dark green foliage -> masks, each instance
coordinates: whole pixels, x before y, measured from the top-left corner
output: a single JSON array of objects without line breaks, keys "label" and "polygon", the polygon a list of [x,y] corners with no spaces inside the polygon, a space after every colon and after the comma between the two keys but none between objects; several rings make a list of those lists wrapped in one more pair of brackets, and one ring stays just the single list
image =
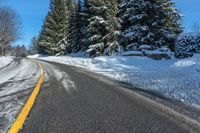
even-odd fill
[{"label": "dark green foliage", "polygon": [[68,29],[68,13],[65,5],[65,1],[63,0],[51,0],[50,5],[50,10],[48,14],[45,19],[43,27],[38,39],[40,51],[41,53],[51,55],[61,54],[65,54],[67,45]]},{"label": "dark green foliage", "polygon": [[177,38],[176,49],[175,54],[177,58],[184,58],[191,57],[196,53],[200,53],[200,33],[198,32],[196,33],[189,33],[181,34],[181,36],[179,36],[178,40]]},{"label": "dark green foliage", "polygon": [[75,53],[80,51],[84,51],[86,49],[84,45],[84,38],[86,37],[85,35],[85,31],[87,23],[87,17],[85,13],[83,12],[85,12],[82,7],[81,2],[80,0],[79,0],[78,4],[74,4],[73,8],[71,10],[69,24],[70,25],[69,28],[69,32],[70,36],[69,37],[69,41],[71,49],[71,52]]},{"label": "dark green foliage", "polygon": [[137,50],[142,45],[148,45],[154,49],[166,46],[173,50],[175,45],[175,41],[178,35],[182,32],[181,22],[181,17],[177,10],[174,7],[174,3],[169,0],[84,0],[84,2],[81,0],[76,1],[72,0],[51,0],[49,13],[46,17],[40,34],[38,40],[39,47],[38,48],[39,53],[51,55],[60,55],[80,52],[81,51],[85,52],[90,57],[94,57],[104,55],[112,55],[117,54],[124,50]]},{"label": "dark green foliage", "polygon": [[182,32],[182,28],[180,23],[181,19],[180,15],[174,7],[174,3],[169,0],[128,0],[126,3],[126,1],[121,3],[120,6],[120,11],[119,15],[122,21],[122,26],[121,30],[122,32],[122,37],[121,42],[126,49],[128,50],[137,49],[140,45],[144,45],[144,44],[153,46],[153,47],[157,48],[161,46],[166,45],[172,49],[173,49],[175,45],[175,41],[178,35]]},{"label": "dark green foliage", "polygon": [[120,47],[118,42],[118,38],[119,28],[118,22],[116,14],[117,14],[117,8],[116,10],[117,4],[118,3],[114,0],[107,1],[105,0],[97,0],[99,1],[91,0],[87,0],[87,5],[88,9],[89,19],[88,18],[89,23],[87,27],[87,32],[89,39],[89,43],[88,41],[89,46],[87,51],[90,57],[93,57],[103,55],[111,55],[120,51]]}]

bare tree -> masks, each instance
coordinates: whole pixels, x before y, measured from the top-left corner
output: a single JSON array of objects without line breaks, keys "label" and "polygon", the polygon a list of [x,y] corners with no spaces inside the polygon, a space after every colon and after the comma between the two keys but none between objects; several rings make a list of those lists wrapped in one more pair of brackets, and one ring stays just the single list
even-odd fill
[{"label": "bare tree", "polygon": [[21,23],[19,17],[15,10],[14,10],[9,7],[4,6],[0,6],[0,54],[5,54],[6,49],[9,47],[10,43],[11,43],[17,40],[17,38],[18,40],[20,35],[20,31]]}]

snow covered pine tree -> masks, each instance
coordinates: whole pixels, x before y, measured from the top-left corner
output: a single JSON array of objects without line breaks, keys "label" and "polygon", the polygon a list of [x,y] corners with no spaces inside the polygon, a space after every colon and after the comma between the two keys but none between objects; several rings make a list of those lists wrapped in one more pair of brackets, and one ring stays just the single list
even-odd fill
[{"label": "snow covered pine tree", "polygon": [[179,36],[177,40],[176,45],[175,53],[176,57],[181,58],[186,58],[191,57],[195,54],[193,53],[200,53],[200,33],[198,32],[196,33],[184,33]]},{"label": "snow covered pine tree", "polygon": [[142,45],[148,45],[152,47],[153,50],[162,46],[166,46],[174,50],[175,45],[175,41],[178,35],[182,32],[181,21],[181,16],[176,9],[175,10],[174,3],[170,1],[172,0],[122,0],[119,7],[120,7],[119,17],[121,18],[121,24],[122,26],[121,31],[122,31],[120,43],[124,46],[126,50],[136,50]]},{"label": "snow covered pine tree", "polygon": [[69,12],[70,12],[69,27],[69,40],[68,42],[70,43],[71,51],[72,53],[76,53],[80,51],[85,51],[87,46],[84,42],[84,41],[82,40],[86,38],[85,33],[87,22],[87,15],[85,13],[85,9],[83,5],[82,0],[78,0],[78,3],[72,2],[70,8],[71,8]]},{"label": "snow covered pine tree", "polygon": [[45,19],[43,27],[38,39],[39,49],[40,53],[51,55],[62,55],[66,53],[68,44],[67,42],[68,32],[68,17],[67,8],[65,2],[65,0],[51,0],[50,3],[50,10],[48,13],[48,14]]},{"label": "snow covered pine tree", "polygon": [[116,16],[116,12],[117,12],[116,8],[116,4],[117,4],[116,0],[109,0],[111,1],[103,0],[86,0],[85,3],[87,4],[89,19],[88,18],[89,23],[87,27],[87,32],[89,39],[89,43],[88,41],[89,46],[87,51],[90,57],[94,57],[102,55],[110,55],[119,52],[121,48],[118,42],[118,23]]}]

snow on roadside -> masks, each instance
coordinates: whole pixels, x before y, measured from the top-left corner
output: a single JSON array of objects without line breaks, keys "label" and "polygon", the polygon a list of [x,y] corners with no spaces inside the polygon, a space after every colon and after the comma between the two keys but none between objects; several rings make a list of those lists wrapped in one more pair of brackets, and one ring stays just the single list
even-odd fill
[{"label": "snow on roadside", "polygon": [[35,59],[40,57],[40,55],[38,54],[34,54],[36,55],[30,55],[26,57],[29,58]]},{"label": "snow on roadside", "polygon": [[[13,63],[1,70],[0,71],[0,131],[1,133],[5,133],[9,128],[14,121],[16,119],[17,115],[22,108],[27,99],[34,88],[34,87],[38,80],[40,74],[39,67],[34,63],[26,59],[21,59],[23,60],[13,60]],[[5,61],[9,62],[9,59]],[[4,63],[7,64],[9,63]]]},{"label": "snow on roadside", "polygon": [[149,58],[145,57],[123,56],[99,57],[91,59],[87,58],[82,58],[65,56],[61,56],[39,57],[38,59],[57,62],[69,65],[85,68],[92,71],[108,76],[115,79],[129,83],[142,89],[155,92],[167,97],[181,101],[195,106],[200,108],[200,55],[196,54],[194,57],[185,59],[177,60],[179,59],[163,60],[159,61],[157,60],[153,60]]},{"label": "snow on roadside", "polygon": [[0,56],[0,69],[1,69],[9,64],[13,61],[13,58],[9,56]]}]

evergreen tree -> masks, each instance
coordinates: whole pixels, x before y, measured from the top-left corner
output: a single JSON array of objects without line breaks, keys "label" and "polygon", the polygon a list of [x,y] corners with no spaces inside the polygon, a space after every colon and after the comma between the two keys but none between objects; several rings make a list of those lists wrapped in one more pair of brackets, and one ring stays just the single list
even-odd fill
[{"label": "evergreen tree", "polygon": [[85,36],[83,32],[84,26],[85,28],[85,23],[86,19],[82,9],[82,1],[80,0],[78,0],[78,3],[72,3],[70,11],[69,28],[69,41],[71,49],[71,52],[75,53],[76,52],[83,50],[84,46],[83,42],[82,41],[82,40]]},{"label": "evergreen tree", "polygon": [[91,34],[89,34],[88,30],[88,26],[90,22],[89,23],[90,16],[91,18],[90,11],[90,5],[88,4],[88,0],[79,0],[79,7],[82,7],[78,9],[81,9],[78,11],[78,15],[76,15],[80,18],[79,21],[79,37],[78,41],[79,39],[78,43],[79,42],[75,47],[75,49],[79,49],[79,51],[83,51],[86,55],[87,52],[86,51],[88,50],[90,41],[87,39],[89,38]]},{"label": "evergreen tree", "polygon": [[68,13],[66,8],[65,0],[51,0],[50,3],[50,10],[48,14],[45,19],[43,27],[38,40],[39,44],[39,51],[44,54],[53,55],[60,54],[64,54],[69,51],[66,49],[68,45],[67,41],[68,33]]},{"label": "evergreen tree", "polygon": [[88,39],[87,32],[87,27],[89,23],[87,20],[88,20],[89,14],[88,16],[87,11],[85,3],[82,2],[82,0],[79,0],[78,9],[76,17],[78,18],[77,23],[78,21],[77,26],[77,42],[75,47],[74,45],[75,52],[78,51],[86,51],[88,47],[87,40]]},{"label": "evergreen tree", "polygon": [[138,49],[138,47],[144,44],[150,45],[151,46],[155,48],[161,46],[166,45],[172,49],[174,48],[176,38],[182,31],[181,22],[180,24],[181,17],[177,10],[176,8],[175,10],[174,3],[170,1],[172,0],[123,0],[120,5],[120,9],[119,16],[121,19],[122,24],[121,22],[122,27],[121,28],[122,34],[120,43],[128,50]]},{"label": "evergreen tree", "polygon": [[42,29],[38,38],[38,51],[40,54],[44,54],[53,55],[55,54],[52,49],[53,49],[53,45],[55,48],[54,40],[53,42],[54,35],[51,33],[53,33],[50,28],[50,24],[51,25],[49,20],[50,18],[50,12],[48,12],[48,14],[45,18],[44,23],[42,27]]},{"label": "evergreen tree", "polygon": [[103,38],[106,34],[106,27],[105,14],[106,6],[105,8],[103,0],[97,0],[99,1],[93,0],[87,0],[86,3],[87,5],[85,6],[89,9],[87,11],[89,16],[88,21],[89,22],[87,27],[88,43],[89,46],[87,51],[90,57],[91,56],[99,56],[103,54],[105,47],[105,43],[103,39]]},{"label": "evergreen tree", "polygon": [[117,0],[108,0],[110,1],[106,1],[107,9],[107,11],[105,15],[106,15],[106,19],[108,24],[106,28],[108,32],[106,36],[104,37],[108,45],[108,46],[104,53],[107,55],[111,55],[122,52],[123,48],[120,45],[118,41],[119,41],[120,30],[120,26],[118,16],[117,18],[118,8],[118,4]]},{"label": "evergreen tree", "polygon": [[89,23],[87,27],[87,34],[89,38],[89,43],[88,41],[89,47],[87,51],[88,52],[90,57],[93,57],[103,55],[110,55],[120,51],[120,47],[117,38],[117,36],[119,32],[117,32],[118,24],[117,25],[116,12],[117,12],[116,7],[117,2],[114,0],[107,1],[105,0],[97,0],[99,1],[93,0],[86,0],[86,6],[88,9],[88,13],[89,17],[88,21]]},{"label": "evergreen tree", "polygon": [[172,49],[174,48],[175,41],[178,35],[182,32],[182,28],[180,22],[181,17],[177,10],[174,7],[174,3],[169,0],[84,0],[84,4],[81,0],[51,0],[50,9],[46,17],[40,34],[38,38],[38,52],[50,55],[62,55],[66,53],[75,53],[81,51],[85,51],[89,57],[94,57],[104,55],[112,55],[121,52],[123,49],[130,50],[138,49],[143,44],[149,45],[153,48],[157,48],[163,46],[167,46]]}]

